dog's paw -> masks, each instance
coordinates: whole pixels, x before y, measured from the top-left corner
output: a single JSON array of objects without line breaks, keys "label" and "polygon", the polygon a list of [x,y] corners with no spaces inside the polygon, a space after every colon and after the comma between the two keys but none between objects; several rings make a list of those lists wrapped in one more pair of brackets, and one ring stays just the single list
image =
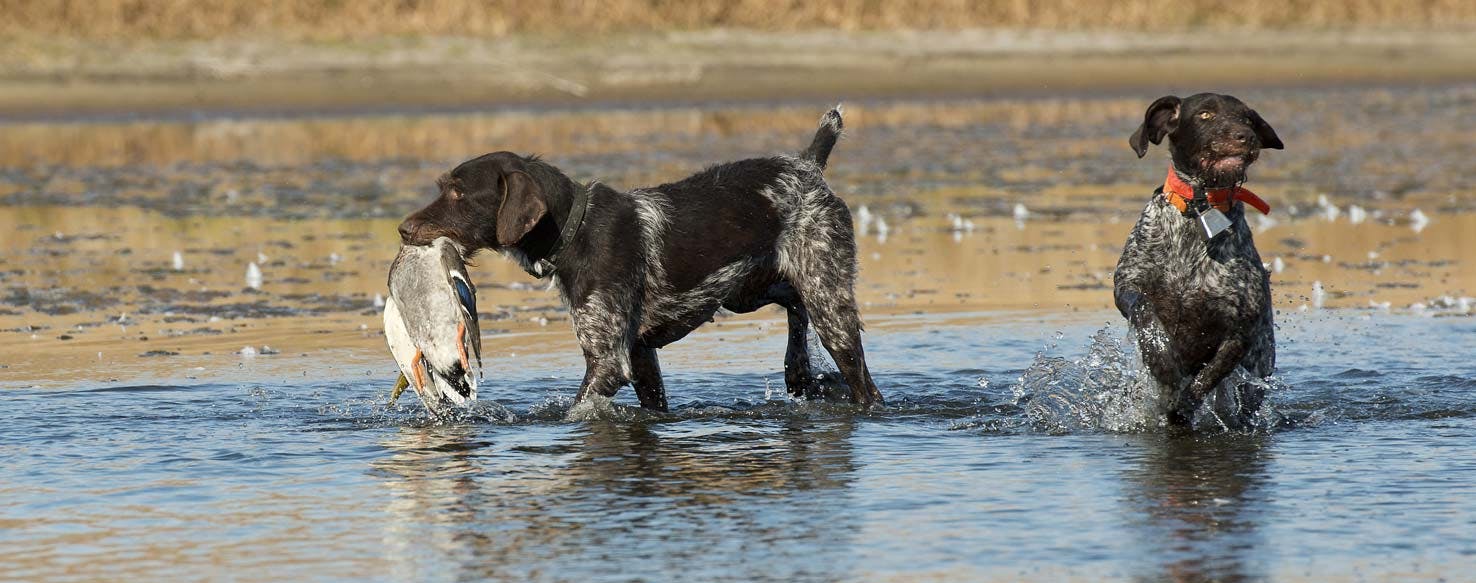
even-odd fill
[{"label": "dog's paw", "polygon": [[825,372],[820,374],[808,375],[802,379],[795,379],[788,387],[791,395],[797,398],[812,401],[850,401],[851,391],[838,372]]},{"label": "dog's paw", "polygon": [[1200,402],[1196,400],[1181,396],[1171,403],[1167,409],[1166,414],[1166,419],[1169,427],[1186,428],[1191,427],[1196,413],[1199,408]]}]

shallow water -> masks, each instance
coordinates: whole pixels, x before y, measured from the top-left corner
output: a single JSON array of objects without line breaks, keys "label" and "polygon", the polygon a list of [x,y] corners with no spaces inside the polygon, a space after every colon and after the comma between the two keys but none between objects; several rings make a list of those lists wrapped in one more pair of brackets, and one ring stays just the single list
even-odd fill
[{"label": "shallow water", "polygon": [[[1083,358],[1101,324],[1029,318],[987,326],[939,326],[870,337],[878,383],[891,399],[884,410],[862,414],[840,405],[792,402],[783,396],[779,336],[713,347],[678,347],[664,352],[675,411],[653,416],[632,408],[629,391],[596,411],[569,411],[577,361],[561,358],[500,367],[476,416],[455,423],[430,423],[412,398],[386,411],[387,374],[342,370],[339,377],[276,382],[10,391],[0,417],[8,478],[0,486],[4,571],[16,579],[192,578],[228,572],[242,581],[286,578],[456,580],[489,577],[558,580],[663,580],[678,573],[693,580],[909,580],[939,578],[1382,580],[1457,578],[1476,565],[1476,401],[1476,364],[1453,356],[1476,352],[1476,324],[1468,319],[1321,315],[1294,316],[1282,326],[1284,375],[1269,403],[1287,422],[1273,429],[1188,436],[1082,427],[1077,412],[1043,418],[1019,378],[1059,357],[1068,365]],[[1445,346],[1438,356],[1399,340],[1417,334]],[[1110,388],[1083,392],[1071,403],[1087,412]],[[1082,382],[1060,370],[1047,374],[1060,388],[1080,389]],[[1116,340],[1123,331],[1110,326],[1100,336]]]},{"label": "shallow water", "polygon": [[[385,408],[395,368],[383,344],[376,301],[395,247],[394,219],[423,203],[435,175],[473,153],[500,148],[542,152],[577,176],[628,186],[669,180],[718,159],[795,149],[806,139],[822,106],[653,107],[456,114],[9,124],[0,143],[0,507],[0,574],[26,581],[118,579],[587,580],[1217,580],[1458,580],[1476,568],[1476,343],[1470,234],[1476,227],[1476,87],[1241,91],[1275,123],[1290,149],[1263,155],[1249,185],[1277,207],[1271,218],[1252,221],[1263,257],[1274,266],[1280,366],[1259,430],[1225,431],[1204,415],[1197,435],[1171,435],[1161,427],[1110,299],[1110,273],[1119,248],[1165,161],[1135,159],[1124,142],[1145,104],[1141,96],[855,103],[827,176],[857,212],[867,356],[889,406],[874,412],[786,398],[782,383],[783,313],[724,317],[661,353],[674,413],[654,416],[633,408],[628,390],[612,404],[569,408],[582,368],[559,299],[496,256],[477,261],[487,371],[483,402],[463,420],[432,422],[412,396]],[[250,264],[264,276],[258,290],[244,287]]]}]

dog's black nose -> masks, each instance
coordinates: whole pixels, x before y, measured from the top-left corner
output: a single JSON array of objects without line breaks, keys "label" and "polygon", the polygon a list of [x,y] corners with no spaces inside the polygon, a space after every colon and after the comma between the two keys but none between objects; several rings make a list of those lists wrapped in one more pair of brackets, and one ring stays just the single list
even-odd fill
[{"label": "dog's black nose", "polygon": [[402,242],[402,243],[409,244],[413,236],[419,225],[418,221],[417,221],[412,218],[408,218],[399,225],[398,229]]}]

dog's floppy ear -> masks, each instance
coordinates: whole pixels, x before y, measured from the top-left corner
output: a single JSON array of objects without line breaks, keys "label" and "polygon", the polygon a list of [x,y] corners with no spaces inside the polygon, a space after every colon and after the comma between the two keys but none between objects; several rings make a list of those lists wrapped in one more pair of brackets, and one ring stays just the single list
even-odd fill
[{"label": "dog's floppy ear", "polygon": [[532,177],[522,171],[510,171],[500,177],[503,193],[502,201],[497,214],[497,224],[496,229],[497,241],[500,246],[509,246],[517,243],[543,218],[547,209],[539,187]]},{"label": "dog's floppy ear", "polygon": [[1131,136],[1129,140],[1131,146],[1139,158],[1145,157],[1149,142],[1156,145],[1161,143],[1164,137],[1175,130],[1178,124],[1181,101],[1179,97],[1170,95],[1158,99],[1146,110],[1144,122]]},{"label": "dog's floppy ear", "polygon": [[1276,149],[1284,149],[1284,145],[1277,135],[1273,128],[1254,110],[1250,110],[1248,115],[1253,130],[1261,143],[1261,148]]}]

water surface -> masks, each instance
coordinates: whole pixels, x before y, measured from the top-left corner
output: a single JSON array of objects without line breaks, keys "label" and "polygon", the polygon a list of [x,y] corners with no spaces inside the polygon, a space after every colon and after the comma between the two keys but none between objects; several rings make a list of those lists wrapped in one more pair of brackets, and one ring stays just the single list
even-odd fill
[{"label": "water surface", "polygon": [[[6,573],[23,580],[197,578],[229,573],[240,580],[317,579],[463,580],[489,577],[549,580],[774,580],[1058,579],[1291,580],[1447,579],[1476,566],[1476,456],[1475,366],[1465,359],[1440,357],[1396,340],[1418,334],[1459,355],[1476,349],[1476,327],[1469,319],[1297,316],[1283,326],[1283,385],[1270,399],[1284,424],[1260,431],[1171,437],[1158,430],[1114,432],[1090,425],[1124,420],[1092,417],[1097,398],[1081,375],[1097,324],[1024,318],[989,326],[947,326],[871,337],[878,383],[889,396],[888,408],[863,414],[841,405],[790,401],[783,396],[779,336],[714,347],[668,349],[666,364],[675,410],[667,416],[640,412],[627,391],[613,405],[567,417],[577,379],[574,358],[497,369],[478,414],[452,424],[431,423],[413,400],[385,410],[388,377],[380,368],[277,382],[9,391],[4,411],[6,479],[0,487]],[[1129,363],[1132,355],[1109,342],[1094,347]],[[1051,383],[1023,386],[1029,368]]]}]

